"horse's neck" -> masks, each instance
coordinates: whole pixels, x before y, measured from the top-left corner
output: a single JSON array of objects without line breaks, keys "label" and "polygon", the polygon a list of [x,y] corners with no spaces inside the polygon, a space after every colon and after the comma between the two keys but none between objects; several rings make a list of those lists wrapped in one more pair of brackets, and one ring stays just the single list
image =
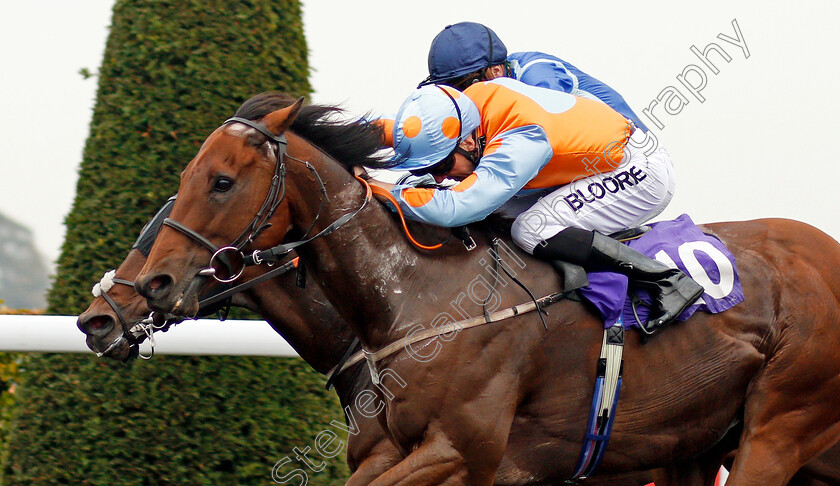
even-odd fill
[{"label": "horse's neck", "polygon": [[[466,286],[458,284],[462,278],[448,278],[440,272],[449,262],[461,265],[481,257],[464,254],[463,247],[454,249],[459,243],[452,243],[444,250],[431,254],[423,254],[411,247],[386,209],[375,200],[370,200],[359,214],[335,231],[298,248],[299,253],[327,296],[369,349],[374,349],[401,337],[417,322],[427,323],[449,303],[438,300],[440,295],[457,295]],[[323,162],[316,165],[331,200],[321,209],[320,188],[311,186],[312,175],[299,164],[289,166],[290,180],[306,181],[305,186],[289,188],[296,227],[307,228],[317,216],[316,224],[310,235],[314,235],[341,217],[358,209],[365,200],[365,188],[343,169],[332,163]],[[443,264],[440,257],[449,257]]]},{"label": "horse's neck", "polygon": [[[340,363],[341,359],[354,343],[355,335],[350,328],[311,279],[307,279],[306,290],[300,289],[286,279],[281,276],[268,283],[257,286],[248,293],[250,297],[257,306],[259,312],[279,334],[283,336],[307,364],[321,374],[326,374]],[[335,376],[334,387],[343,408],[354,405],[356,396],[363,390],[370,386],[370,376],[361,366],[363,362]]]},{"label": "horse's neck", "polygon": [[373,386],[368,368],[366,362],[362,360],[334,377],[334,387],[340,401],[342,408],[351,407],[357,407],[356,402],[356,398],[365,390],[374,390]]},{"label": "horse's neck", "polygon": [[[392,330],[392,324],[396,321],[401,304],[402,294],[410,288],[409,272],[410,268],[403,263],[412,256],[397,245],[382,244],[388,238],[373,238],[364,231],[358,220],[350,222],[333,234],[313,242],[300,252],[312,270],[313,276],[326,291],[328,298],[351,324],[365,344],[380,341]],[[329,214],[327,221],[333,221],[338,214]],[[354,244],[345,245],[345,238],[349,238]],[[364,211],[358,218],[365,218],[369,211]]]},{"label": "horse's neck", "polygon": [[351,344],[355,336],[314,282],[308,278],[304,289],[299,288],[294,282],[294,275],[282,275],[246,291],[244,296],[250,301],[248,307],[261,315],[298,353],[313,369],[324,374],[337,365],[339,361]]}]

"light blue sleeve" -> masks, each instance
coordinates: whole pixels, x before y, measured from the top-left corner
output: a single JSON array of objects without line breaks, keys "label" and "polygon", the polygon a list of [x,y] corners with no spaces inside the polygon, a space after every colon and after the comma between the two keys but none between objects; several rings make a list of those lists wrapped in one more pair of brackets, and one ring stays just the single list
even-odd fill
[{"label": "light blue sleeve", "polygon": [[565,66],[564,61],[554,56],[539,52],[518,52],[510,55],[508,59],[513,61],[514,78],[526,84],[564,92],[577,95],[579,82],[577,76]]},{"label": "light blue sleeve", "polygon": [[621,95],[607,84],[581,70],[572,64],[557,57],[540,52],[518,52],[508,55],[514,74],[514,78],[526,84],[561,91],[582,97],[600,101],[608,105],[646,131],[646,127]]},{"label": "light blue sleeve", "polygon": [[[484,219],[518,192],[546,165],[554,154],[544,130],[536,125],[529,125],[504,132],[488,142],[488,147],[498,145],[498,149],[488,155],[482,157],[474,173],[475,182],[464,190],[469,181],[465,181],[450,189],[421,189],[403,185],[396,185],[392,191],[407,217],[435,225],[447,227],[459,226]],[[426,203],[417,207],[408,204],[404,196],[403,190],[421,192],[417,193],[432,197]]]}]

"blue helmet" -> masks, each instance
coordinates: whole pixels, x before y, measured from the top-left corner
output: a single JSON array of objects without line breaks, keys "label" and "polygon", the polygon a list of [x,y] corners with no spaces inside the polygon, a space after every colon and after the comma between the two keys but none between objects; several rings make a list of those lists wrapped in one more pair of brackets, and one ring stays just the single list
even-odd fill
[{"label": "blue helmet", "polygon": [[398,164],[392,169],[415,170],[431,167],[447,157],[459,143],[479,126],[480,116],[475,103],[462,93],[448,86],[426,85],[417,89],[404,101],[397,114],[392,130],[395,155],[394,160]]},{"label": "blue helmet", "polygon": [[421,84],[436,83],[461,77],[488,67],[505,63],[507,56],[507,49],[495,32],[482,24],[473,22],[463,22],[452,25],[448,25],[434,39],[429,50],[428,61],[429,77]]}]

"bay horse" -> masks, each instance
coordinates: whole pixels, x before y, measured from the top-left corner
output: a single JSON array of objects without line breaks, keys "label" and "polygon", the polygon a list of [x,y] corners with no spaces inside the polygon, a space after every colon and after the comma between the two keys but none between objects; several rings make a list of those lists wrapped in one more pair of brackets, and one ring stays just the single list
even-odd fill
[{"label": "bay horse", "polygon": [[[282,335],[307,363],[319,373],[326,374],[335,367],[353,344],[355,337],[315,284],[310,281],[302,288],[296,284],[295,272],[288,272],[274,277],[244,291],[232,295],[230,304],[259,313],[278,333]],[[349,423],[346,456],[347,463],[352,473],[349,484],[367,485],[402,458],[380,426],[376,417],[355,410],[357,400],[372,393],[373,385],[360,364],[334,376],[332,381]],[[105,294],[95,297],[78,319],[78,326],[85,334],[88,347],[98,355],[120,361],[134,358],[139,354],[137,348],[145,336],[131,333],[131,328],[147,318],[151,312],[144,298],[137,293],[133,286],[117,283]],[[132,283],[145,263],[148,250],[141,242],[143,235],[116,270],[114,280]],[[247,281],[259,278],[269,269],[253,267],[243,273],[242,278]],[[156,233],[161,221],[152,220],[147,226]],[[272,471],[282,478],[282,470]],[[145,240],[150,246],[154,238]],[[155,217],[167,216],[168,211]]]},{"label": "bay horse", "polygon": [[[385,207],[367,203],[370,194],[348,171],[351,164],[374,165],[381,132],[364,122],[341,125],[301,123],[288,130],[302,113],[299,103],[266,115],[258,125],[235,120],[214,130],[182,174],[179,196],[170,219],[211,241],[236,241],[235,250],[274,248],[254,255],[266,257],[294,248],[333,305],[357,333],[367,353],[374,353],[420,329],[443,324],[451,332],[367,362],[374,379],[390,378],[401,386],[392,387],[382,420],[405,458],[370,484],[499,484],[546,484],[570,477],[582,442],[604,326],[589,307],[569,300],[554,304],[545,329],[532,314],[518,315],[504,322],[458,332],[451,314],[482,315],[482,301],[462,297],[476,277],[487,275],[487,251],[494,235],[482,231],[474,235],[480,251],[466,252],[458,242],[449,242],[436,252],[419,251],[409,245]],[[840,439],[840,397],[834,391],[839,379],[840,244],[818,230],[795,220],[769,219],[704,225],[702,229],[723,241],[736,257],[746,301],[720,315],[700,313],[642,345],[640,335],[629,334],[626,345],[623,393],[601,473],[620,474],[682,462],[713,447],[733,426],[743,428],[728,484],[771,486],[786,484],[800,467]],[[198,297],[191,282],[209,269],[207,250],[182,231],[164,227],[134,285],[155,310],[189,315],[197,310]],[[563,286],[549,265],[512,249],[523,266],[516,278],[535,295],[550,295]],[[495,304],[507,308],[527,298],[516,285],[490,289]],[[329,148],[351,140],[357,156],[332,159],[307,139]],[[276,195],[267,214],[265,194]],[[281,243],[296,236],[308,244]]]},{"label": "bay horse", "polygon": [[[285,337],[312,368],[324,375],[338,365],[353,337],[349,327],[339,325],[344,322],[313,282],[307,282],[304,288],[297,286],[290,275],[280,275],[253,288],[232,295],[232,305],[259,313],[277,332]],[[110,304],[103,295],[95,297],[78,319],[78,326],[85,334],[88,347],[98,355],[118,361],[124,361],[137,356],[138,339],[126,334],[126,328],[121,326],[121,321],[125,321],[129,329],[147,318],[150,312],[145,299],[136,292],[132,286],[116,285],[108,291]],[[402,458],[375,418],[349,410],[357,433],[348,435],[347,448],[347,462],[352,474],[347,484],[362,485],[369,483]],[[719,463],[713,454],[711,458],[660,470],[630,474],[622,478],[590,478],[589,484],[613,485],[620,483],[640,485],[655,481],[657,486],[713,486]],[[827,486],[840,484],[840,446],[835,446],[803,468],[790,482],[790,486]],[[343,408],[347,409],[353,406],[364,391],[373,389],[369,374],[362,372],[360,364],[335,377],[335,388]],[[144,264],[153,239],[148,241],[149,247],[139,246],[132,249],[115,271],[115,280],[133,281]],[[267,269],[256,267],[248,270],[242,278],[249,282]],[[311,339],[326,334],[328,339]],[[154,221],[147,226],[160,227]],[[328,334],[325,325],[333,331]]]},{"label": "bay horse", "polygon": [[[298,286],[293,272],[285,272],[257,285],[231,295],[231,305],[257,312],[281,335],[286,339],[307,363],[324,375],[335,369],[352,345],[354,335],[314,282],[308,281],[303,288]],[[173,197],[146,226],[134,246],[111,278],[116,284],[95,298],[78,318],[78,327],[85,334],[88,347],[100,356],[123,362],[137,357],[139,344],[147,335],[130,331],[134,326],[146,320],[151,312],[144,298],[130,285],[146,262],[146,257],[164,218],[168,217]],[[347,485],[367,485],[402,458],[374,417],[357,408],[374,387],[368,374],[363,372],[362,364],[357,364],[341,373],[333,374],[335,387],[351,429],[347,443],[347,462],[352,474]],[[694,484],[701,486],[713,484],[704,480],[695,483],[685,477],[683,469],[672,472],[679,482],[667,483],[664,471],[634,473],[621,478],[606,478],[602,484],[616,484],[617,479],[633,485],[641,485],[656,480],[660,486]],[[260,278],[269,270],[263,267],[252,267],[242,274],[242,280],[250,282]],[[212,313],[202,307],[199,316]],[[276,471],[275,477],[285,476]],[[594,484],[603,482],[600,477]]]}]

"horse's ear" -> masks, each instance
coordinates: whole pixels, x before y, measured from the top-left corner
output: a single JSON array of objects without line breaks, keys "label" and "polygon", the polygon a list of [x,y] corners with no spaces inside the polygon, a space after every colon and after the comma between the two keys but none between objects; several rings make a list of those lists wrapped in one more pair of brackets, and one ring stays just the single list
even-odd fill
[{"label": "horse's ear", "polygon": [[305,98],[301,97],[295,103],[288,107],[274,111],[263,118],[263,122],[269,131],[275,135],[279,135],[286,131],[291,126],[299,111]]}]

